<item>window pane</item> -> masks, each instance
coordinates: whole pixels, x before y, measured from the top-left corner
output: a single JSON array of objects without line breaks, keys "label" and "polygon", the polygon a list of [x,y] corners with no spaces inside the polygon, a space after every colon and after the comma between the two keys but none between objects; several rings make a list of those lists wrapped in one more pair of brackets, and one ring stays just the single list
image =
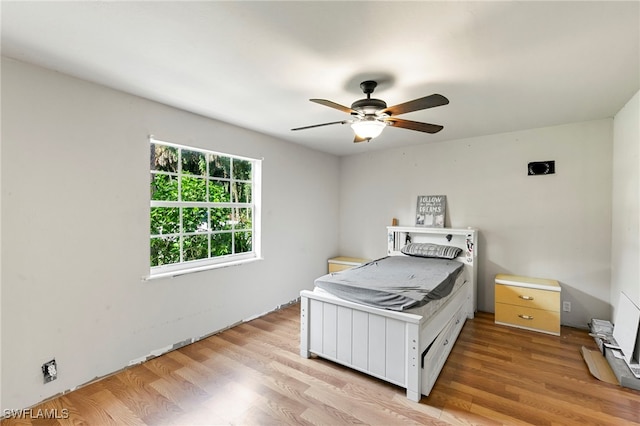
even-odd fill
[{"label": "window pane", "polygon": [[233,202],[250,203],[251,201],[251,183],[233,183]]},{"label": "window pane", "polygon": [[183,233],[198,232],[206,232],[208,229],[207,208],[183,208],[182,211],[183,219]]},{"label": "window pane", "polygon": [[182,173],[192,175],[205,176],[206,172],[205,154],[201,152],[187,150],[183,148],[182,153]]},{"label": "window pane", "polygon": [[[203,266],[212,267],[232,261],[236,258],[249,259],[248,253],[253,253],[253,221],[257,213],[252,194],[254,166],[259,165],[259,160],[238,159],[229,155],[176,145],[151,139],[150,148],[150,234],[152,275],[170,273]],[[224,259],[211,259],[224,256]]]},{"label": "window pane", "polygon": [[161,238],[151,238],[151,266],[157,266],[176,263],[180,262],[180,250],[178,237],[165,237]]},{"label": "window pane", "polygon": [[251,209],[247,208],[234,208],[235,229],[252,229]]},{"label": "window pane", "polygon": [[219,234],[211,234],[211,257],[215,257],[220,256],[227,255],[232,253],[232,233],[223,233]]},{"label": "window pane", "polygon": [[209,154],[209,176],[213,177],[226,178],[230,178],[230,158],[213,154]]},{"label": "window pane", "polygon": [[251,180],[251,175],[252,165],[250,161],[244,160],[234,159],[233,162],[234,179],[241,180]]},{"label": "window pane", "polygon": [[151,200],[166,201],[178,201],[178,182],[177,177],[164,174],[151,173]]},{"label": "window pane", "polygon": [[169,234],[178,233],[180,220],[179,215],[179,208],[152,207],[150,215],[151,219],[151,224],[150,231],[151,235]]},{"label": "window pane", "polygon": [[230,189],[230,182],[226,181],[210,180],[209,183],[209,188],[210,202],[231,202]]},{"label": "window pane", "polygon": [[177,148],[173,147],[155,144],[152,143],[150,149],[150,170],[164,171],[176,173],[178,172],[178,152]]},{"label": "window pane", "polygon": [[206,181],[204,178],[194,177],[189,177],[183,176],[181,180],[181,201],[187,201],[206,202]]},{"label": "window pane", "polygon": [[251,232],[237,232],[234,234],[235,238],[235,253],[241,253],[250,252],[252,249],[252,245]]},{"label": "window pane", "polygon": [[188,261],[208,258],[208,235],[191,235],[189,236],[184,236],[183,245],[183,260]]},{"label": "window pane", "polygon": [[210,208],[210,229],[215,231],[216,230],[229,230],[232,228],[231,223],[231,208]]}]

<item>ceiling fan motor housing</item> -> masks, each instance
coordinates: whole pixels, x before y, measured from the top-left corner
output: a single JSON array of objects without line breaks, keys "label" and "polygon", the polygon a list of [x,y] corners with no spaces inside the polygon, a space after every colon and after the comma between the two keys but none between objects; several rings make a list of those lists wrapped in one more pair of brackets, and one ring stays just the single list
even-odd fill
[{"label": "ceiling fan motor housing", "polygon": [[353,114],[356,115],[365,114],[363,115],[375,114],[376,112],[387,108],[387,104],[383,101],[378,99],[369,98],[358,100],[352,103],[351,108],[359,114]]}]

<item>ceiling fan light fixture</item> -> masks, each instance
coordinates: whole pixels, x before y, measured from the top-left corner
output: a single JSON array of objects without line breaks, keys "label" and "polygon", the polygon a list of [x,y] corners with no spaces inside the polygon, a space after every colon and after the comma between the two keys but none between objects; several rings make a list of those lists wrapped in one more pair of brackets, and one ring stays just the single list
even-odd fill
[{"label": "ceiling fan light fixture", "polygon": [[372,139],[378,137],[386,126],[386,122],[381,121],[374,118],[369,119],[365,118],[364,119],[354,122],[351,126],[357,136],[363,139]]}]

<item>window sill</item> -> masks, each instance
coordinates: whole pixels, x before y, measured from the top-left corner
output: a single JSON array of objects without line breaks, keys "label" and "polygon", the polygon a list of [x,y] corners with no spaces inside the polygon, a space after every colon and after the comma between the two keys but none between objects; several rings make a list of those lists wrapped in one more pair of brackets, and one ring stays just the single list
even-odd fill
[{"label": "window sill", "polygon": [[263,257],[254,257],[256,258],[244,259],[202,266],[172,271],[162,272],[147,275],[141,280],[146,281],[150,281],[158,279],[171,278],[193,273],[236,266],[263,260]]}]

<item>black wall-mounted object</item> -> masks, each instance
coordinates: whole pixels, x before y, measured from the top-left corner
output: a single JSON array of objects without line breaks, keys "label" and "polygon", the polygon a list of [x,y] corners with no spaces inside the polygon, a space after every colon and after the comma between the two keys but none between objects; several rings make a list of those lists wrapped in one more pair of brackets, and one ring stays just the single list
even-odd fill
[{"label": "black wall-mounted object", "polygon": [[528,175],[532,176],[539,175],[547,175],[555,173],[555,161],[540,161],[538,162],[532,162],[528,163]]}]

